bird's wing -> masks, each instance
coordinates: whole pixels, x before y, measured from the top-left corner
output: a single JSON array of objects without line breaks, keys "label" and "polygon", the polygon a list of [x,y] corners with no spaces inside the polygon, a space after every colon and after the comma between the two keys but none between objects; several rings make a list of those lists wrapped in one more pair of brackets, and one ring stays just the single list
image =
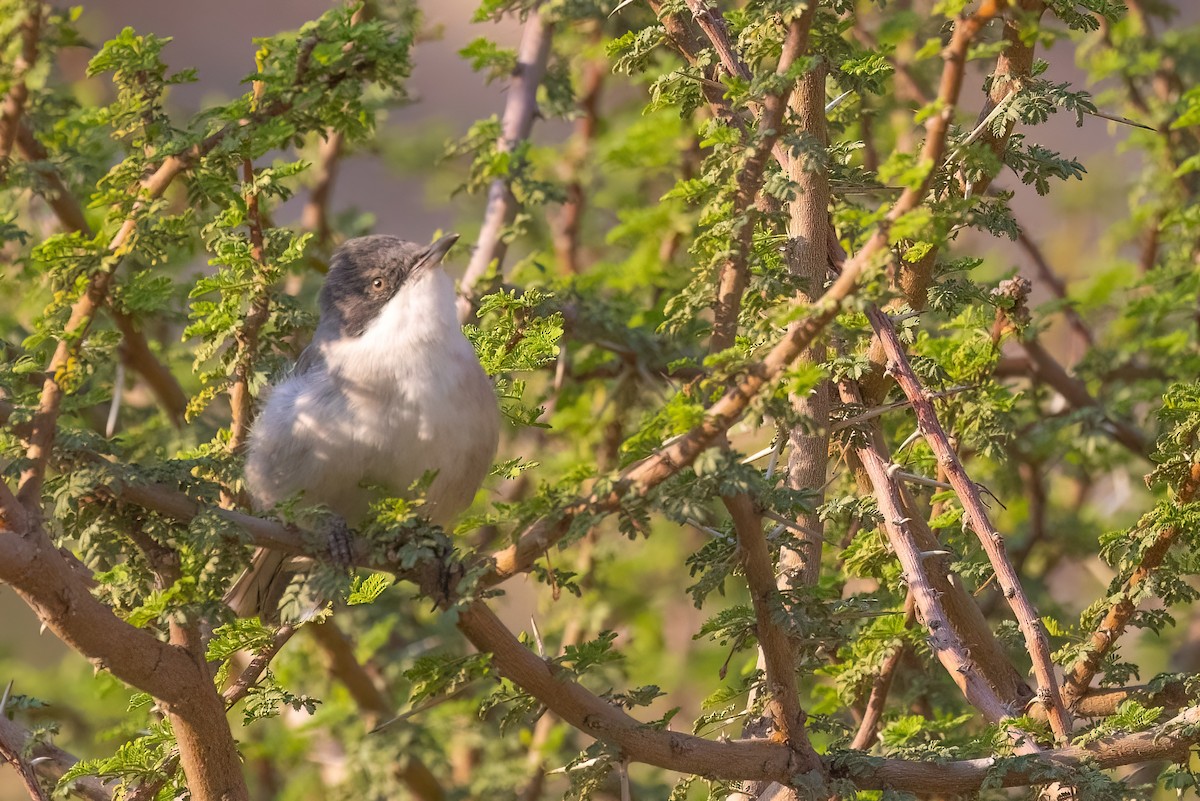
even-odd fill
[{"label": "bird's wing", "polygon": [[288,373],[287,377],[301,376],[324,364],[324,358],[318,343],[314,341],[303,350],[298,359],[293,369]]}]

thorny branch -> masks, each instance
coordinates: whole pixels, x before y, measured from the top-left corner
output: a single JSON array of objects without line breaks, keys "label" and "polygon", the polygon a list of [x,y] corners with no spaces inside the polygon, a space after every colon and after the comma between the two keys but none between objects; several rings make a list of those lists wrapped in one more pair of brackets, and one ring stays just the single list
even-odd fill
[{"label": "thorny branch", "polygon": [[[12,763],[15,758],[21,765],[14,764],[27,785],[32,781],[35,787],[39,779],[55,784],[78,760],[75,756],[49,743],[34,741],[33,734],[11,719],[0,710],[0,755]],[[81,777],[71,782],[67,789],[71,794],[86,801],[111,801],[112,793],[99,779],[92,777]],[[38,795],[30,788],[31,797],[36,799],[44,796]]]},{"label": "thorny branch", "polygon": [[1021,585],[1019,576],[1006,554],[1002,537],[991,524],[977,486],[968,476],[938,419],[933,406],[912,369],[890,319],[880,310],[872,307],[867,314],[888,358],[888,368],[913,406],[919,428],[957,494],[967,520],[981,542],[999,582],[1003,594],[1012,608],[1032,659],[1040,700],[1048,707],[1051,726],[1057,738],[1065,742],[1070,733],[1071,719],[1062,699],[1050,654],[1048,637],[1037,612]]}]

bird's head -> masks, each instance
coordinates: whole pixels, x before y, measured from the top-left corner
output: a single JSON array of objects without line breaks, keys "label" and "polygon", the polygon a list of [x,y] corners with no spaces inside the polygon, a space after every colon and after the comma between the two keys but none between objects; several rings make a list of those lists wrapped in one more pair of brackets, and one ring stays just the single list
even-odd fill
[{"label": "bird's head", "polygon": [[417,296],[448,250],[458,239],[458,234],[449,234],[426,246],[386,235],[374,235],[352,239],[343,244],[334,255],[320,297],[321,321],[333,320],[341,337],[360,337],[388,307],[403,303],[409,296],[417,302],[409,304],[409,313],[441,314],[441,308],[425,308]]}]

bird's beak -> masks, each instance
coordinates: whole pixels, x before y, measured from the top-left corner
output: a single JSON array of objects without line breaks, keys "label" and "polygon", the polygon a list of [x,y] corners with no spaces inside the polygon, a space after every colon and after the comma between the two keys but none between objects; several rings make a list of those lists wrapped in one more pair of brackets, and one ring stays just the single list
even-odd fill
[{"label": "bird's beak", "polygon": [[449,250],[459,238],[459,234],[449,234],[442,237],[429,246],[421,255],[415,267],[414,272],[423,272],[438,265]]}]

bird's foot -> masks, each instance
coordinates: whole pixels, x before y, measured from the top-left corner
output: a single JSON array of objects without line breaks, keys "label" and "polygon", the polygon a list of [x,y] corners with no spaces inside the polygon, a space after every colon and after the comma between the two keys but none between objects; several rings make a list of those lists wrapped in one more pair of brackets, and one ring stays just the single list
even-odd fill
[{"label": "bird's foot", "polygon": [[331,562],[339,567],[348,568],[352,566],[354,553],[352,532],[346,519],[339,515],[334,517],[331,521],[327,531],[328,543],[328,551]]}]

